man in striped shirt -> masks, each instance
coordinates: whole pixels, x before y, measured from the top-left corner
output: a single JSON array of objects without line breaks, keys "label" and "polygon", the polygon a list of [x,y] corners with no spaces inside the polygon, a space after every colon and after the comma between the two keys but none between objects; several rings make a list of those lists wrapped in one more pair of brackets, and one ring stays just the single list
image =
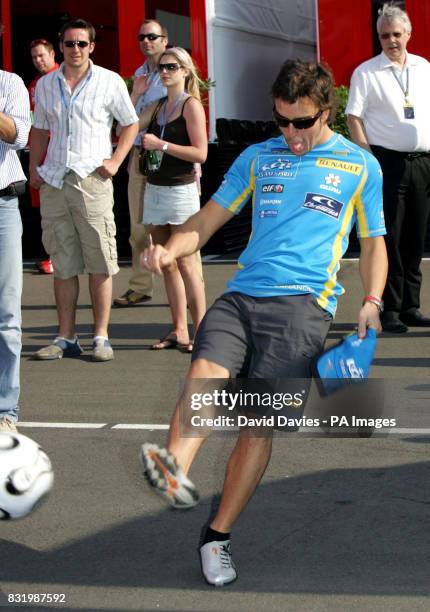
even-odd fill
[{"label": "man in striped shirt", "polygon": [[[26,178],[21,167],[16,151],[26,146],[31,125],[28,93],[21,78],[15,74],[0,70],[0,259],[1,263],[0,268],[0,431],[16,431],[16,426],[20,386],[19,369],[21,346],[21,303],[22,281],[22,252],[21,245],[22,225],[18,205],[18,195],[24,191]],[[0,36],[2,28],[0,23]]]},{"label": "man in striped shirt", "polygon": [[[128,307],[149,301],[152,297],[153,289],[151,272],[141,267],[140,262],[140,256],[144,249],[150,245],[150,237],[145,227],[142,223],[146,177],[139,171],[139,159],[142,133],[136,138],[130,157],[129,166],[128,197],[130,220],[130,236],[129,240],[132,253],[132,269],[128,288],[123,295],[116,298],[113,303],[115,307]],[[158,21],[151,19],[143,22],[137,37],[140,49],[147,59],[135,72],[132,91],[130,95],[138,115],[157,100],[167,95],[167,90],[161,81],[158,69],[159,60],[166,48],[168,41],[168,32]]]},{"label": "man in striped shirt", "polygon": [[[94,26],[80,19],[67,23],[60,32],[60,49],[64,56],[64,61],[58,70],[41,78],[36,86],[36,104],[30,156],[30,181],[32,186],[40,189],[43,243],[52,260],[54,271],[54,287],[59,325],[58,335],[52,344],[39,350],[34,355],[35,359],[49,360],[80,355],[83,351],[75,334],[75,319],[79,288],[78,275],[86,271],[89,275],[89,284],[94,316],[94,337],[91,357],[96,361],[107,361],[113,359],[113,351],[108,338],[108,330],[112,293],[112,275],[118,272],[114,217],[112,180],[135,140],[138,130],[138,119],[124,82],[116,73],[94,65],[90,58],[95,46]],[[111,130],[114,117],[122,127],[117,147],[112,154]],[[51,133],[46,159],[41,163]]]}]

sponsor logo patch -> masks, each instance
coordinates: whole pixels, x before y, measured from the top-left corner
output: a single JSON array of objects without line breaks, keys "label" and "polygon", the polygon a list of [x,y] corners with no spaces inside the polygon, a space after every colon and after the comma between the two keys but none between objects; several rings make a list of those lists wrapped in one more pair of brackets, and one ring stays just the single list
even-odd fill
[{"label": "sponsor logo patch", "polygon": [[279,205],[282,203],[282,199],[262,198],[259,203],[260,203],[261,207],[263,205]]},{"label": "sponsor logo patch", "polygon": [[303,207],[325,214],[333,218],[338,219],[341,211],[343,207],[343,203],[337,200],[333,199],[321,194],[307,192]]},{"label": "sponsor logo patch", "polygon": [[330,173],[325,177],[325,181],[326,185],[331,185],[335,187],[338,187],[341,182],[340,178],[339,176],[334,174],[335,173]]},{"label": "sponsor logo patch", "polygon": [[258,157],[257,166],[257,179],[271,179],[276,181],[278,179],[295,179],[300,162],[297,160],[293,160],[285,155],[280,156],[263,154]]},{"label": "sponsor logo patch", "polygon": [[274,161],[264,163],[261,168],[262,171],[265,172],[272,170],[283,170],[290,169],[292,166],[292,162],[289,160],[283,160],[279,158]]},{"label": "sponsor logo patch", "polygon": [[281,184],[264,184],[262,187],[262,193],[273,193],[271,192],[278,193],[282,193],[284,190],[284,186]]},{"label": "sponsor logo patch", "polygon": [[347,172],[356,175],[360,175],[364,165],[350,163],[343,161],[334,159],[324,158],[318,158],[316,162],[316,166],[319,167],[329,168],[334,170]]},{"label": "sponsor logo patch", "polygon": [[342,182],[339,176],[333,173],[329,173],[325,178],[325,183],[321,184],[319,188],[325,191],[329,191],[335,193],[339,195],[342,193],[338,186]]},{"label": "sponsor logo patch", "polygon": [[278,215],[278,211],[276,210],[263,210],[258,213],[258,217],[260,218],[271,217],[275,217]]}]

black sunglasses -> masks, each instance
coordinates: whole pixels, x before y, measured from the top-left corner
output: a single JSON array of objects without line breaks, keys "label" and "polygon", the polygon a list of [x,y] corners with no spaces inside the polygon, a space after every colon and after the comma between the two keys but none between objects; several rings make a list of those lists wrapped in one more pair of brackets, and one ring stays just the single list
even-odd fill
[{"label": "black sunglasses", "polygon": [[175,72],[181,68],[180,64],[174,63],[160,63],[157,68],[160,73],[166,70],[170,72]]},{"label": "black sunglasses", "polygon": [[162,35],[158,35],[153,33],[148,33],[150,34],[138,34],[137,39],[138,37],[138,41],[143,42],[146,38],[150,41],[154,41],[158,39],[159,38],[163,38],[166,36]]},{"label": "black sunglasses", "polygon": [[81,48],[85,48],[91,44],[87,41],[76,41],[66,40],[68,41],[63,41],[63,45],[68,48],[72,48],[77,46],[77,47]]},{"label": "black sunglasses", "polygon": [[321,109],[316,115],[311,117],[295,119],[289,119],[280,114],[276,110],[273,106],[273,116],[276,122],[279,127],[287,128],[291,123],[294,127],[294,128],[299,130],[311,128],[321,116],[323,112]]}]

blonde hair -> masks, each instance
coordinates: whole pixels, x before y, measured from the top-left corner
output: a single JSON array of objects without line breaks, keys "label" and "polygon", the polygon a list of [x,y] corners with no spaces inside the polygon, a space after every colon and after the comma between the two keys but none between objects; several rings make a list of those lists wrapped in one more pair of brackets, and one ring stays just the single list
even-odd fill
[{"label": "blonde hair", "polygon": [[169,55],[174,56],[182,68],[188,70],[188,74],[185,79],[185,91],[200,101],[201,100],[200,87],[201,80],[198,75],[197,70],[189,53],[184,49],[180,47],[172,47],[165,50],[159,60],[161,62],[162,57]]}]

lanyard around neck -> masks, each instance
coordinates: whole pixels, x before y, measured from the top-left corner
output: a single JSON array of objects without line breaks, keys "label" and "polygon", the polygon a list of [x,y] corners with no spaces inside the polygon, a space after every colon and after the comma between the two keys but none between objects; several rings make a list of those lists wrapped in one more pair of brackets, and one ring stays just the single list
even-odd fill
[{"label": "lanyard around neck", "polygon": [[163,107],[163,111],[162,116],[160,113],[160,127],[161,125],[160,139],[163,139],[166,124],[168,123],[176,111],[180,103],[188,95],[183,91],[176,99],[173,107],[167,116],[167,105],[168,101],[167,98]]},{"label": "lanyard around neck", "polygon": [[405,99],[405,101],[408,101],[409,91],[409,67],[406,68],[406,87],[403,86],[403,84],[402,80],[398,75],[393,67],[391,65],[391,71],[399,86],[400,87]]},{"label": "lanyard around neck", "polygon": [[78,84],[78,90],[71,93],[70,104],[67,100],[65,95],[64,88],[62,81],[60,77],[58,77],[58,81],[62,100],[64,106],[68,112],[75,101],[88,82],[91,75],[91,72],[88,74],[80,85]]}]

